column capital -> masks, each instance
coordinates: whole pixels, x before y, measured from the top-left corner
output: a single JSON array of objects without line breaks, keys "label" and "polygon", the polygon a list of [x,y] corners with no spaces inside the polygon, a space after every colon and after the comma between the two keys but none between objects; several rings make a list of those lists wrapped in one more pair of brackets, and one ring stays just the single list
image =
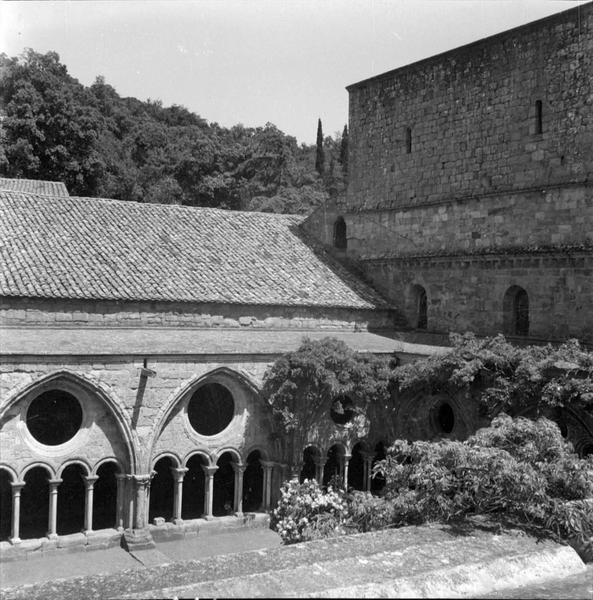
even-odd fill
[{"label": "column capital", "polygon": [[182,481],[184,477],[185,474],[187,473],[188,469],[187,467],[170,467],[170,470],[173,475],[176,479],[176,481]]},{"label": "column capital", "polygon": [[116,473],[115,476],[116,480],[120,480],[119,481],[126,479],[131,477],[130,476],[125,474],[126,473]]},{"label": "column capital", "polygon": [[201,466],[205,474],[209,477],[213,477],[219,467],[218,466],[202,465]]},{"label": "column capital", "polygon": [[136,485],[144,487],[148,486],[153,477],[153,473],[149,473],[151,474],[146,474],[136,475],[138,474],[131,475],[131,480],[135,481]]},{"label": "column capital", "polygon": [[232,467],[235,473],[240,472],[238,473],[242,473],[246,470],[247,466],[248,465],[241,463],[231,462]]},{"label": "column capital", "polygon": [[274,461],[272,461],[264,460],[260,459],[259,461],[261,465],[264,469],[271,469],[278,464]]},{"label": "column capital", "polygon": [[14,482],[11,482],[10,484],[13,491],[20,491],[24,487],[26,482],[22,481],[18,481]]},{"label": "column capital", "polygon": [[50,487],[57,488],[57,486],[63,482],[63,479],[59,478],[54,478],[56,479],[49,479],[48,482],[50,486]]},{"label": "column capital", "polygon": [[348,461],[352,458],[352,454],[350,453],[344,453],[342,457],[343,457],[344,460],[348,460]]},{"label": "column capital", "polygon": [[320,467],[325,465],[327,461],[327,458],[323,457],[319,457],[321,458],[316,458],[314,459],[314,463],[315,465]]},{"label": "column capital", "polygon": [[84,476],[82,477],[84,482],[87,489],[91,489],[93,488],[95,483],[99,478],[99,477],[95,475],[96,476]]}]

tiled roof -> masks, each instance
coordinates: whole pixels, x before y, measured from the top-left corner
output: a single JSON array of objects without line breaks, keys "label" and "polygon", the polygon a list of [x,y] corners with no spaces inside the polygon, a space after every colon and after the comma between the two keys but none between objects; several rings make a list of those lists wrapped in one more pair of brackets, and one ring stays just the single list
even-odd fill
[{"label": "tiled roof", "polygon": [[304,234],[299,227],[302,217],[171,205],[146,204],[93,198],[55,197],[0,191],[0,295],[49,298],[166,301],[301,306],[320,306],[370,309],[387,305],[376,292],[356,278]]},{"label": "tiled roof", "polygon": [[57,182],[40,180],[22,179],[0,178],[0,190],[7,190],[41,195],[60,196],[69,196],[68,190],[63,182]]}]

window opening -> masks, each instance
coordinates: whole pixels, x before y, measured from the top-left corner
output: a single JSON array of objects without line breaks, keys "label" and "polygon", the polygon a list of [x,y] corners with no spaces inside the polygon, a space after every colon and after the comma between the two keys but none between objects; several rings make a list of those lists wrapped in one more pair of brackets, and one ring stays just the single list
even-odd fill
[{"label": "window opening", "polygon": [[334,247],[341,249],[347,249],[347,229],[346,224],[344,219],[340,215],[335,222],[334,227]]},{"label": "window opening", "polygon": [[407,127],[406,130],[405,135],[405,139],[406,153],[409,153],[408,154],[412,152],[412,131],[410,127]]},{"label": "window opening", "polygon": [[26,420],[27,427],[32,436],[40,443],[51,446],[63,444],[73,438],[80,428],[82,421],[82,409],[79,402],[73,395],[61,390],[50,390],[39,395],[32,401],[27,411]]},{"label": "window opening", "polygon": [[234,414],[234,401],[231,392],[223,385],[216,383],[211,383],[202,386],[195,391],[188,404],[188,417],[191,425],[196,432],[202,435],[211,436],[223,431],[230,423]]},{"label": "window opening", "polygon": [[541,100],[537,100],[535,103],[535,133],[540,135],[543,131],[543,106]]}]

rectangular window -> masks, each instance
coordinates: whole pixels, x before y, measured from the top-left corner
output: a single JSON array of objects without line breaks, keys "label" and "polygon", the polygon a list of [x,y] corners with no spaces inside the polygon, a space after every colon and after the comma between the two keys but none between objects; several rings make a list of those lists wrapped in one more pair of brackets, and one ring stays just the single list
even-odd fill
[{"label": "rectangular window", "polygon": [[410,127],[407,127],[405,137],[406,153],[411,153],[412,149],[412,131]]},{"label": "rectangular window", "polygon": [[541,134],[543,130],[542,111],[542,101],[538,99],[535,103],[535,134]]}]

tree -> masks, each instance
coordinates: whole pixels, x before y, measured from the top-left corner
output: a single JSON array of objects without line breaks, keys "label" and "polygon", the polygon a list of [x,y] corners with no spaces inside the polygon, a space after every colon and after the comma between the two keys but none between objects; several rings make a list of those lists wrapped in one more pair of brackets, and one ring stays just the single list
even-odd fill
[{"label": "tree", "polygon": [[319,175],[323,176],[325,168],[324,166],[325,160],[323,144],[324,142],[321,119],[319,117],[318,122],[317,134],[316,147],[316,157],[315,168]]},{"label": "tree", "polygon": [[348,128],[345,124],[344,127],[341,140],[340,149],[339,161],[342,167],[342,171],[345,177],[347,177],[348,171],[348,141],[349,143],[348,134]]},{"label": "tree", "polygon": [[328,337],[318,341],[306,339],[296,351],[288,353],[279,358],[265,373],[262,394],[271,407],[280,428],[284,433],[285,450],[293,464],[297,463],[308,437],[312,432],[319,431],[320,424],[327,421],[332,408],[338,411],[343,410],[342,399],[346,396],[352,403],[349,407],[354,416],[349,426],[353,433],[361,434],[366,426],[367,412],[370,403],[379,400],[384,401],[389,392],[388,361],[375,356],[357,353],[337,339]]}]

